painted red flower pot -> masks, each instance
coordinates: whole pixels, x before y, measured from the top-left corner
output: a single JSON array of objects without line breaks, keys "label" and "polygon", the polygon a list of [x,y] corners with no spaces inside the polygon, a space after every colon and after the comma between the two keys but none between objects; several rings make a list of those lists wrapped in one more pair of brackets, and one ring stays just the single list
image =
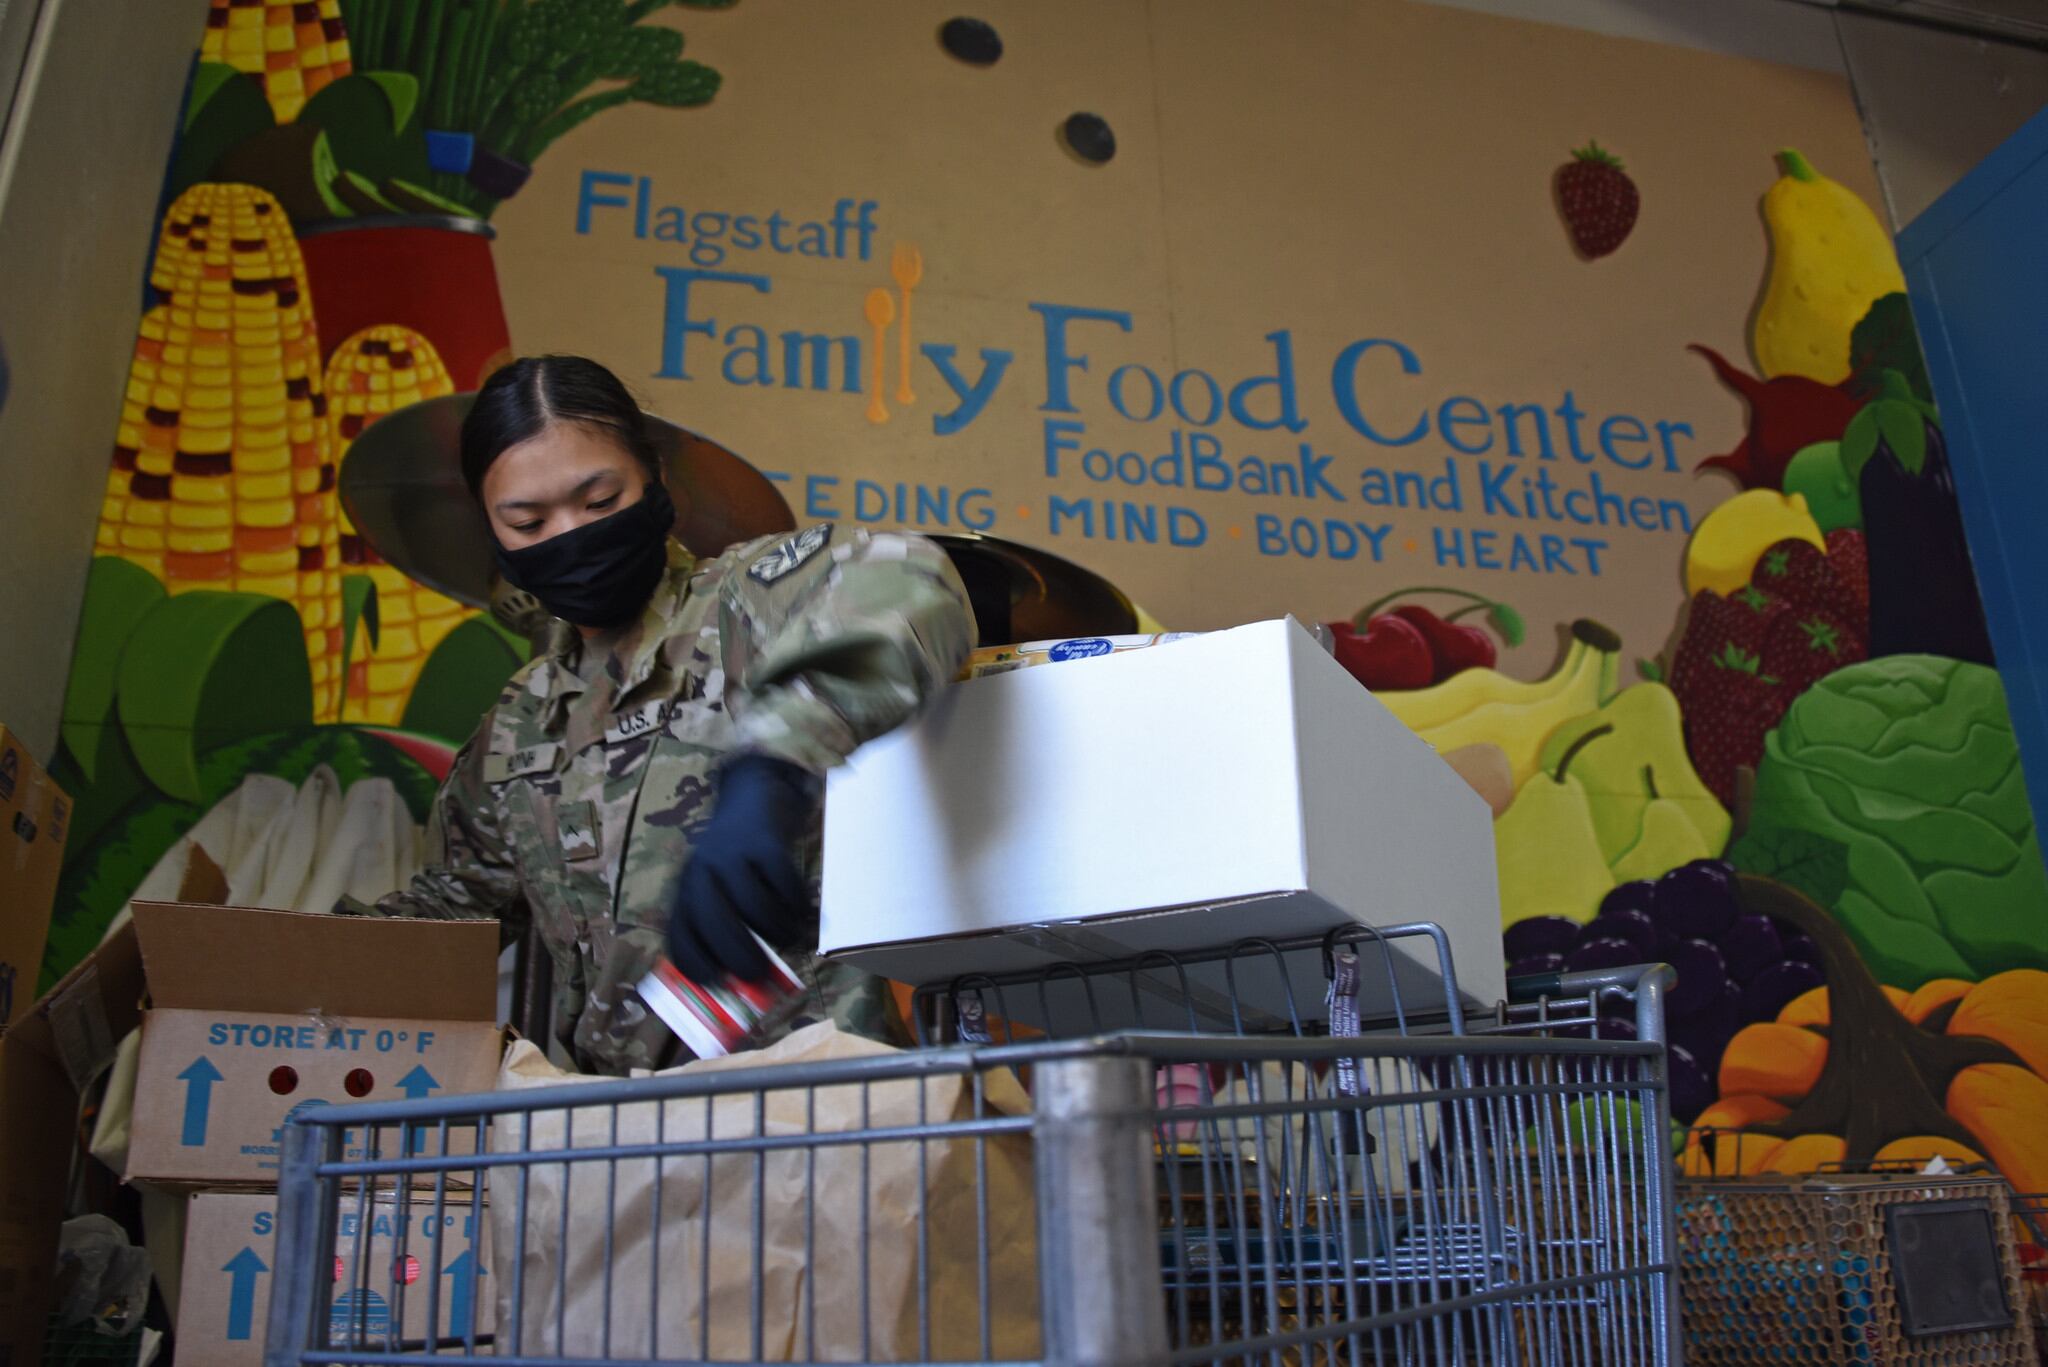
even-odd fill
[{"label": "painted red flower pot", "polygon": [[308,226],[298,236],[310,284],[323,359],[355,332],[375,324],[399,324],[416,330],[434,344],[458,390],[472,390],[513,355],[491,249],[494,230],[481,220],[445,216],[406,215],[342,219]]}]

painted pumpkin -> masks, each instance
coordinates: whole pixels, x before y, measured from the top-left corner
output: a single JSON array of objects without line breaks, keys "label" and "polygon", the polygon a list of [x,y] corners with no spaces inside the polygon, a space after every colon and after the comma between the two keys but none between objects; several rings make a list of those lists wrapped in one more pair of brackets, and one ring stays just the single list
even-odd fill
[{"label": "painted pumpkin", "polygon": [[2022,968],[1972,984],[1956,979],[1934,979],[1910,994],[1878,983],[1835,918],[1798,892],[1771,880],[1744,874],[1739,889],[1745,909],[1789,921],[1814,939],[1822,953],[1828,985],[1792,1000],[1775,1020],[1745,1026],[1723,1052],[1719,1077],[1721,1099],[1701,1113],[1680,1156],[1681,1171],[1698,1177],[1811,1172],[1833,1165],[1928,1161],[1937,1155],[1953,1165],[1988,1160],[2021,1192],[2048,1190],[2048,973]]}]

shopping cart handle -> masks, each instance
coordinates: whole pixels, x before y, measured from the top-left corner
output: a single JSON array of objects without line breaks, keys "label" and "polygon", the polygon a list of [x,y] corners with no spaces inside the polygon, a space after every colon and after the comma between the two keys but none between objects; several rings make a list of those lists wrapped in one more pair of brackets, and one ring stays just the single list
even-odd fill
[{"label": "shopping cart handle", "polygon": [[1558,973],[1543,973],[1507,979],[1506,988],[1507,999],[1511,1001],[1529,1001],[1544,998],[1555,998],[1562,995],[1562,975]]}]

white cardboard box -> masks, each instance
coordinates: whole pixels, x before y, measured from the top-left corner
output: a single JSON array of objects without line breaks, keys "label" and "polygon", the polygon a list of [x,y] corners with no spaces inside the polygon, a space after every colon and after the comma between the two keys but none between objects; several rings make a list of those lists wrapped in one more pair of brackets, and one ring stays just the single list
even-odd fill
[{"label": "white cardboard box", "polygon": [[[1462,997],[1488,1007],[1505,993],[1491,810],[1440,758],[1340,666],[1292,619],[1259,623],[1146,650],[997,675],[957,686],[920,722],[864,747],[829,779],[826,813],[821,950],[914,985],[1061,962],[1223,946],[1245,937],[1317,934],[1352,921],[1379,926],[1429,920],[1446,928]],[[1409,1010],[1443,1002],[1433,944],[1401,940],[1396,958],[1402,1000]],[[1375,960],[1362,975],[1361,1011],[1369,1016],[1390,1007],[1390,989]],[[1320,970],[1294,991],[1320,1003]]]}]

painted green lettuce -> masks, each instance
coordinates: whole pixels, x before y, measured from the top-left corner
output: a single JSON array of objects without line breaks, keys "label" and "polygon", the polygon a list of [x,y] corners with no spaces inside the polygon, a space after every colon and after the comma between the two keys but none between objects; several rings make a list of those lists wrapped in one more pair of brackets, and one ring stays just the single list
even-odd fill
[{"label": "painted green lettuce", "polygon": [[1788,880],[1834,911],[1881,982],[1908,990],[1936,977],[1980,978],[2017,967],[2048,968],[2048,881],[2002,685],[1995,669],[1929,655],[1894,655],[1861,663],[1830,674],[1797,699],[1765,744],[1747,830],[1729,853],[1738,869]]}]

